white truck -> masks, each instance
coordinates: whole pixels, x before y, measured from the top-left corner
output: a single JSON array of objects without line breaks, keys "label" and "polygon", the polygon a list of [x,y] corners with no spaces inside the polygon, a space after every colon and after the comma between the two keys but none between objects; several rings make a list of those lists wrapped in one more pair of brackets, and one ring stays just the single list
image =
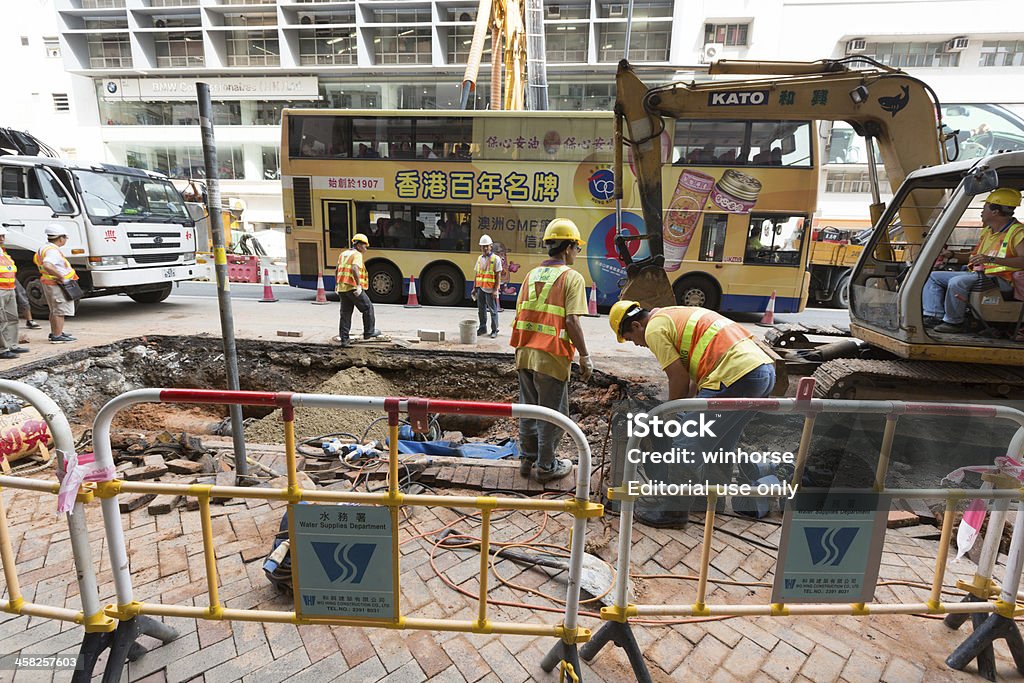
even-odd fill
[{"label": "white truck", "polygon": [[46,243],[45,228],[54,222],[67,229],[68,242],[62,250],[78,273],[86,298],[124,293],[138,303],[152,304],[165,300],[171,292],[174,282],[192,279],[196,274],[196,222],[176,189],[166,177],[143,170],[108,164],[86,164],[42,156],[0,155],[0,223],[7,229],[6,248],[17,263],[19,281],[26,287],[34,314],[45,317],[48,311],[33,256]]}]

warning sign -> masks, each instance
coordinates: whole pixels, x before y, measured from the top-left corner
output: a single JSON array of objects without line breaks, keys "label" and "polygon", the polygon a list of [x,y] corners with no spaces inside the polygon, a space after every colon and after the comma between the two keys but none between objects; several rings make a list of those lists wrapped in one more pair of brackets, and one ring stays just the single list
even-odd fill
[{"label": "warning sign", "polygon": [[818,490],[802,488],[785,510],[781,540],[772,598],[774,603],[797,602],[872,602],[878,574],[890,501],[889,496],[871,492],[837,489]]},{"label": "warning sign", "polygon": [[323,505],[304,504],[289,506],[289,515],[294,576],[296,613],[302,617],[329,617],[392,620],[397,617],[394,580],[393,551],[398,540],[394,538],[391,511],[386,507],[351,505]]}]

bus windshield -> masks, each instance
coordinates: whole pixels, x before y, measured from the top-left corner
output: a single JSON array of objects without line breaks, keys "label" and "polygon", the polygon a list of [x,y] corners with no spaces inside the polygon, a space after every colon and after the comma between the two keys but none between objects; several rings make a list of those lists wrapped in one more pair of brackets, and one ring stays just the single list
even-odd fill
[{"label": "bus windshield", "polygon": [[94,223],[108,225],[120,222],[161,222],[179,224],[191,224],[191,220],[179,193],[169,181],[142,175],[80,169],[72,171],[82,195],[86,212]]}]

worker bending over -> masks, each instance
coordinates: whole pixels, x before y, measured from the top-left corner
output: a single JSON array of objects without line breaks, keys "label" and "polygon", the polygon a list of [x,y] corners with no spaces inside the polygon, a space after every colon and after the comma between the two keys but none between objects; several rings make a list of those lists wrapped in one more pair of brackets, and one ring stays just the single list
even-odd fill
[{"label": "worker bending over", "polygon": [[344,346],[351,345],[350,333],[353,308],[361,311],[363,324],[363,338],[368,339],[381,335],[380,331],[375,328],[375,319],[373,305],[365,291],[368,284],[368,276],[363,260],[363,254],[368,250],[369,240],[363,233],[357,233],[352,237],[351,246],[340,254],[336,272],[336,287],[341,303],[338,341]]},{"label": "worker bending over", "polygon": [[[635,301],[622,300],[614,304],[609,315],[609,323],[619,342],[632,341],[635,345],[649,348],[667,376],[669,400],[688,398],[761,398],[769,395],[775,384],[774,361],[756,344],[748,331],[732,320],[713,311],[697,307],[679,306],[648,310]],[[748,411],[727,411],[715,416],[714,438],[702,437],[698,444],[684,436],[678,437],[674,446],[697,452],[735,449],[745,426],[753,414]],[[648,479],[672,483],[685,483],[698,480],[713,483],[729,483],[732,477],[731,465],[700,465],[695,472],[686,472],[686,465],[651,461],[643,465]],[[650,526],[677,527],[685,525],[690,505],[661,497],[650,512],[638,507],[636,517]],[[696,415],[680,415],[681,420],[695,419]]]},{"label": "worker bending over", "polygon": [[[544,406],[568,415],[568,387],[572,361],[578,348],[580,353],[580,379],[585,382],[591,377],[594,367],[587,350],[580,319],[587,311],[584,277],[571,268],[583,244],[577,225],[566,219],[554,219],[547,226],[542,239],[550,257],[528,273],[519,292],[510,343],[516,349],[515,360],[519,384],[520,403]],[[536,466],[536,480],[544,482],[567,476],[571,470],[571,460],[556,458],[555,454],[563,432],[559,427],[545,421],[524,418],[520,420],[521,461],[520,474],[528,477]]]}]

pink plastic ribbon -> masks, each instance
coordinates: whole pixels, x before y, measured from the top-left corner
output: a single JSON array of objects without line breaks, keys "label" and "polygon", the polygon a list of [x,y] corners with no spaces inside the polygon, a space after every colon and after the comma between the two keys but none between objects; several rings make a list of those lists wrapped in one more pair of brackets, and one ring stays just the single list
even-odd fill
[{"label": "pink plastic ribbon", "polygon": [[[979,535],[987,514],[988,499],[973,499],[963,514],[957,533],[957,559],[963,557],[973,546]],[[967,472],[982,473],[1000,473],[1011,477],[1024,484],[1024,465],[1009,456],[999,456],[994,459],[994,466],[972,466],[960,468],[946,475],[945,479],[955,484],[961,483]],[[989,481],[982,484],[982,490],[990,490],[994,487]]]},{"label": "pink plastic ribbon", "polygon": [[58,466],[56,474],[60,484],[58,495],[58,513],[71,513],[73,509],[78,492],[83,482],[97,482],[113,480],[115,473],[115,467],[101,467],[95,462],[93,453],[85,453],[80,456],[73,451],[69,453],[58,451],[61,457],[59,461],[65,463],[63,468]]}]

